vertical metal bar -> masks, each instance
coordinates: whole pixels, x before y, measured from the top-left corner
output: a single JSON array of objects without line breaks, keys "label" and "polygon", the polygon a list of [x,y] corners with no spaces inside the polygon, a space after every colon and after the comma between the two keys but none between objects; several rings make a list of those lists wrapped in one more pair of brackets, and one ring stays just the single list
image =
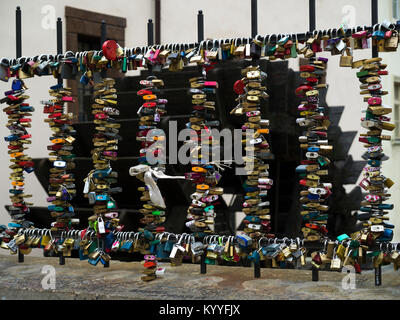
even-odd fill
[{"label": "vertical metal bar", "polygon": [[62,20],[59,16],[57,19],[57,54],[62,54],[63,48],[62,49],[63,44],[62,37]]},{"label": "vertical metal bar", "polygon": [[204,18],[203,11],[199,9],[197,18],[198,32],[198,43],[199,43],[204,40]]},{"label": "vertical metal bar", "polygon": [[22,53],[22,49],[21,32],[21,10],[19,6],[17,6],[16,11],[16,58],[17,58],[21,57]]},{"label": "vertical metal bar", "polygon": [[161,44],[160,36],[161,24],[160,26],[161,16],[161,7],[160,0],[155,0],[155,43],[157,44]]},{"label": "vertical metal bar", "polygon": [[60,251],[59,256],[59,265],[65,265],[65,258],[62,251],[61,253]]},{"label": "vertical metal bar", "polygon": [[256,278],[260,278],[261,274],[260,276],[260,261],[254,261],[254,277]]},{"label": "vertical metal bar", "polygon": [[311,32],[315,30],[316,28],[316,13],[315,0],[309,0],[309,31]]},{"label": "vertical metal bar", "polygon": [[379,265],[379,266],[375,268],[375,286],[381,286],[382,282],[382,274],[381,265]]},{"label": "vertical metal bar", "polygon": [[[371,0],[371,18],[372,26],[373,26],[378,23],[378,0]],[[373,46],[372,49],[372,57],[378,57],[378,50],[377,46]]]},{"label": "vertical metal bar", "polygon": [[272,230],[273,234],[278,232],[279,220],[279,204],[280,184],[280,159],[276,159],[275,164],[276,162],[276,167],[275,174],[276,172],[275,179],[275,207],[273,221],[273,226]]},{"label": "vertical metal bar", "polygon": [[[59,16],[57,19],[57,54],[62,54],[63,49],[62,48],[63,44],[62,43],[62,20]],[[58,77],[58,83],[59,85],[63,85],[63,80],[60,74]],[[63,264],[65,264],[65,261],[61,260],[64,258],[61,252],[60,257],[60,265]]]},{"label": "vertical metal bar", "polygon": [[154,44],[154,40],[153,25],[152,19],[148,19],[147,29],[148,35],[148,46],[150,46]]},{"label": "vertical metal bar", "polygon": [[207,266],[205,262],[206,254],[206,252],[205,252],[201,255],[200,268],[200,273],[202,274],[206,274]]},{"label": "vertical metal bar", "polygon": [[253,39],[256,36],[258,32],[258,21],[257,0],[251,0],[251,35]]},{"label": "vertical metal bar", "polygon": [[20,249],[18,249],[18,261],[19,263],[23,263],[24,261],[24,256],[20,251]]},{"label": "vertical metal bar", "polygon": [[317,268],[314,266],[312,266],[312,281],[319,281],[319,272],[318,268]]},{"label": "vertical metal bar", "polygon": [[106,24],[104,20],[102,20],[101,25],[101,44],[100,48],[106,40]]},{"label": "vertical metal bar", "polygon": [[[17,58],[21,57],[22,53],[21,31],[21,11],[19,6],[17,6],[16,11],[16,58]],[[24,256],[21,252],[19,248],[18,249],[18,261],[19,263],[23,263],[24,261]]]},{"label": "vertical metal bar", "polygon": [[[101,31],[100,48],[102,48],[103,43],[106,41],[107,37],[107,26],[105,21],[103,20],[102,19],[101,26]],[[102,78],[106,78],[107,74],[107,70],[105,69],[101,71],[101,76]]]}]

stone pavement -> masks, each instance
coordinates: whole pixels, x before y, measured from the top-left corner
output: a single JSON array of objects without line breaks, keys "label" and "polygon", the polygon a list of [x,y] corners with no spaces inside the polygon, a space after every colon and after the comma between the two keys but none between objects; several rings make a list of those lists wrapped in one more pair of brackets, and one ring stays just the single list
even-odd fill
[{"label": "stone pavement", "polygon": [[[87,261],[81,261],[77,259],[66,259],[66,264],[62,266],[58,265],[58,258],[41,258],[37,254],[25,256],[25,263],[17,263],[17,255],[12,256],[0,254],[0,298],[4,300],[13,299],[109,299],[169,299],[178,300],[193,299],[197,300],[208,299],[235,299],[239,300],[284,299],[318,300],[345,299],[400,299],[400,273],[393,270],[392,266],[386,266],[382,268],[382,286],[375,287],[373,270],[363,271],[361,275],[356,275],[356,290],[342,290],[341,282],[344,275],[338,272],[319,272],[319,282],[311,282],[311,270],[289,270],[265,268],[261,268],[261,278],[254,279],[253,268],[218,266],[207,266],[207,275],[200,275],[200,265],[187,264],[177,267],[171,267],[169,263],[162,264],[167,268],[165,274],[153,281],[147,283],[140,281],[141,271],[145,268],[138,262],[129,262],[111,261],[111,268],[105,268],[99,263],[96,267],[89,265]],[[41,282],[45,275],[41,273],[43,265],[51,265],[55,267],[56,273],[56,290],[42,290]]]}]

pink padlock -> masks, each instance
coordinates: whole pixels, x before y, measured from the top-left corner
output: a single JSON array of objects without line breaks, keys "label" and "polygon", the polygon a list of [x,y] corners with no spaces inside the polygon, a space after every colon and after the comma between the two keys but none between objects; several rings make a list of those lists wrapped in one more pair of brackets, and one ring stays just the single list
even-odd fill
[{"label": "pink padlock", "polygon": [[215,81],[205,81],[204,84],[205,87],[218,87],[218,83]]},{"label": "pink padlock", "polygon": [[386,116],[380,116],[379,119],[381,121],[389,121],[392,119],[390,117]]},{"label": "pink padlock", "polygon": [[109,213],[105,213],[104,216],[111,219],[116,218],[118,218],[118,214],[119,216],[118,212],[107,212]]},{"label": "pink padlock", "polygon": [[70,102],[74,102],[73,97],[64,96],[63,98],[62,96],[62,101]]},{"label": "pink padlock", "polygon": [[113,157],[117,157],[117,152],[109,151],[103,151],[103,155]]},{"label": "pink padlock", "polygon": [[352,35],[353,38],[361,38],[366,37],[367,33],[367,31],[360,31],[358,32],[357,32],[353,34]]},{"label": "pink padlock", "polygon": [[109,117],[103,113],[97,113],[96,115],[95,113],[95,118],[98,119],[105,119]]},{"label": "pink padlock", "polygon": [[372,97],[368,99],[368,104],[371,105],[380,105],[382,101],[383,100],[379,97]]},{"label": "pink padlock", "polygon": [[380,200],[381,198],[380,196],[371,194],[369,194],[365,196],[365,200],[369,202],[376,202]]},{"label": "pink padlock", "polygon": [[160,51],[160,49],[156,49],[152,58],[153,58],[153,61],[159,60],[158,59]]}]

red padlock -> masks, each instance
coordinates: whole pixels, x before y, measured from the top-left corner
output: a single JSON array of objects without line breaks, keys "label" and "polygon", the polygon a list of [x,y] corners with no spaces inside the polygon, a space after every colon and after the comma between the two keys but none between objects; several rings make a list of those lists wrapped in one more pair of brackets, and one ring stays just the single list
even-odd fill
[{"label": "red padlock", "polygon": [[300,96],[305,94],[305,92],[312,90],[313,90],[313,87],[312,87],[308,85],[302,85],[296,89],[295,92],[297,95],[301,95]]},{"label": "red padlock", "polygon": [[102,50],[105,57],[109,60],[117,60],[117,53],[118,45],[115,40],[108,40],[104,42],[102,46]]},{"label": "red padlock", "polygon": [[138,95],[142,96],[145,95],[152,95],[153,93],[152,91],[144,89],[142,89],[138,91],[137,94]]},{"label": "red padlock", "polygon": [[300,71],[303,72],[313,72],[315,70],[314,66],[308,65],[304,65],[300,66]]},{"label": "red padlock", "polygon": [[233,88],[235,92],[236,93],[240,95],[245,93],[244,89],[246,85],[245,84],[242,80],[237,80],[234,84]]}]

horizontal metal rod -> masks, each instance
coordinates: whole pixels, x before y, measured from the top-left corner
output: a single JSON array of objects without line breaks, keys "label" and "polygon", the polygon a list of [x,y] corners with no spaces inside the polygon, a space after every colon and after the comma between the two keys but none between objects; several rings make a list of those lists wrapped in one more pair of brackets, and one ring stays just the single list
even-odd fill
[{"label": "horizontal metal rod", "polygon": [[[80,237],[80,235],[83,230],[74,230],[70,232],[56,231],[52,231],[49,229],[22,229],[21,227],[22,233],[29,235],[46,235],[51,234],[51,236],[55,238],[62,237],[68,237],[75,238]],[[288,237],[280,238],[269,238],[262,237],[258,243],[260,247],[264,247],[269,244],[276,243],[301,243],[302,246],[308,246],[308,243],[299,238],[286,238]],[[117,238],[126,236],[128,240],[129,239],[134,239],[137,235],[142,233],[138,231],[134,232],[127,231],[125,232],[117,232],[115,235]],[[376,244],[376,249],[385,251],[391,247],[391,249],[397,248],[400,243],[394,243],[396,242],[388,243],[384,242],[381,247],[380,244]],[[207,239],[212,242],[213,240],[218,238],[223,237],[227,240],[228,238],[233,236],[236,243],[236,236],[223,235],[209,235]],[[159,234],[169,235],[175,237],[175,239],[179,239],[183,235],[191,235],[186,233],[182,234],[176,234],[168,232],[162,232]],[[313,243],[309,245],[312,246],[323,248],[325,243],[325,238],[318,243]],[[89,235],[85,234],[84,237],[97,239],[97,234],[93,231],[89,231]],[[343,244],[347,247],[350,243],[351,239],[341,242]],[[330,240],[339,244],[340,242],[335,240]],[[266,244],[262,244],[263,240],[265,240]]]},{"label": "horizontal metal rod", "polygon": [[[293,40],[304,41],[313,36],[320,38],[324,35],[328,35],[332,38],[339,38],[348,37],[357,32],[363,30],[370,32],[381,29],[383,31],[391,29],[400,31],[400,20],[398,24],[391,24],[388,29],[385,25],[377,24],[374,26],[359,26],[345,30],[339,28],[335,28],[326,30],[314,30],[314,32],[308,32],[293,34],[274,34],[262,36],[261,34],[253,38],[265,43],[275,44],[277,41],[286,36]],[[200,43],[196,42],[190,43],[175,43],[138,47],[126,47],[122,49],[128,54],[139,53],[143,53],[152,48],[175,50],[184,50],[192,48],[199,49],[200,44],[202,49],[211,49],[219,46],[224,43],[231,43],[233,42],[237,45],[250,43],[254,39],[250,37],[251,38],[236,38],[214,39],[204,40]],[[54,59],[60,61],[65,55],[57,55],[57,57],[50,55],[45,56],[52,60]],[[44,55],[40,54],[34,57],[20,57],[26,60],[37,60],[39,56]],[[72,55],[77,57],[85,52],[75,52],[67,51]],[[16,59],[9,59],[12,65],[18,64],[17,63]]]}]

